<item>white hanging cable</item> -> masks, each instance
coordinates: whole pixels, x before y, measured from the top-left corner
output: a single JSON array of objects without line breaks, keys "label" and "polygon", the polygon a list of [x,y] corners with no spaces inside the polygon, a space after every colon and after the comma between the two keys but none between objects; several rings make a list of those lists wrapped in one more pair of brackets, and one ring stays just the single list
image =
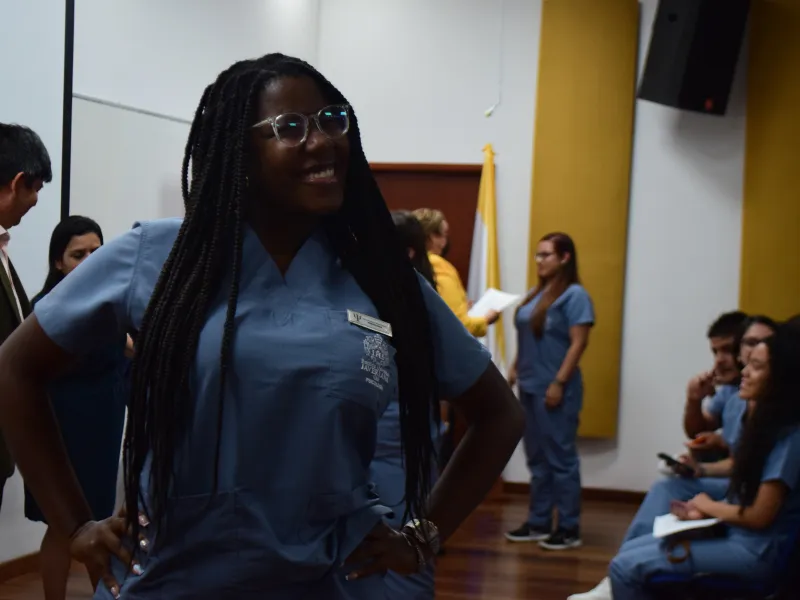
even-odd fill
[{"label": "white hanging cable", "polygon": [[498,44],[497,57],[497,70],[498,78],[497,101],[484,112],[487,118],[492,116],[497,108],[501,105],[502,101],[503,79],[504,50],[505,16],[505,0],[500,0],[500,23]]}]

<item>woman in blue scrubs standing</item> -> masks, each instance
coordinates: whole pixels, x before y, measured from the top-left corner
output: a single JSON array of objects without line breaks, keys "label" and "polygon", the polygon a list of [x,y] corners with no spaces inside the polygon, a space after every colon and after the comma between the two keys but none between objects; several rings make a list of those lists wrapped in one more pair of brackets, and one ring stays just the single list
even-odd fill
[{"label": "woman in blue scrubs standing", "polygon": [[[576,438],[583,398],[583,385],[579,363],[588,344],[589,334],[594,322],[593,304],[586,290],[580,285],[575,244],[565,233],[552,233],[540,239],[535,257],[539,282],[523,301],[516,314],[515,322],[518,332],[518,356],[509,374],[509,383],[518,385],[526,417],[524,440],[528,466],[531,473],[531,496],[528,520],[520,527],[505,534],[510,541],[534,541],[547,550],[561,550],[580,546],[580,505],[581,491],[580,466]],[[558,527],[554,529],[552,519],[555,508],[558,514]]]},{"label": "woman in blue scrubs standing", "polygon": [[[78,364],[56,380],[49,388],[51,404],[73,468],[94,516],[101,519],[111,516],[114,510],[120,449],[125,415],[126,391],[126,335],[122,332],[113,342],[89,354]],[[34,307],[61,281],[103,244],[103,235],[98,223],[86,217],[73,215],[60,222],[53,231],[49,247],[49,271],[42,289],[32,300]],[[68,539],[59,537],[49,526],[41,543],[40,564],[45,600],[63,600],[66,596],[66,590],[71,564]],[[47,522],[27,487],[25,493],[25,517],[31,521]]]},{"label": "woman in blue scrubs standing", "polygon": [[[356,117],[343,95],[306,62],[275,54],[234,64],[205,90],[191,127],[183,167],[185,218],[145,222],[100,249],[38,304],[36,311],[0,349],[0,423],[27,483],[52,527],[71,540],[72,555],[103,581],[95,598],[224,600],[375,599],[384,593],[381,574],[388,569],[406,575],[423,571],[438,549],[488,492],[521,437],[522,417],[514,396],[480,344],[472,339],[428,284],[421,281],[395,236],[394,227],[362,149]],[[137,332],[124,460],[127,516],[95,522],[72,472],[47,404],[46,386],[70,357],[100,346],[126,329]],[[394,400],[398,403],[406,471],[405,496],[413,517],[398,531],[383,521],[388,511],[369,479],[379,417]],[[431,415],[441,397],[452,400],[469,420],[472,429],[431,492],[434,459]]]}]

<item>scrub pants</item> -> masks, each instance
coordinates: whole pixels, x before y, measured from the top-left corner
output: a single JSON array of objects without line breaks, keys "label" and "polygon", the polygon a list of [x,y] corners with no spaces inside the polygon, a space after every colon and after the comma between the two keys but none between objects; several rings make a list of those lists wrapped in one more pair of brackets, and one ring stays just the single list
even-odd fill
[{"label": "scrub pants", "polygon": [[648,535],[624,543],[609,567],[609,575],[614,600],[646,600],[653,597],[646,591],[646,583],[653,575],[669,573],[682,574],[714,573],[724,575],[745,576],[752,580],[769,578],[774,574],[772,568],[740,544],[725,538],[691,541],[691,555],[682,563],[673,564],[669,562],[664,542]]},{"label": "scrub pants", "polygon": [[577,448],[577,432],[582,401],[582,388],[565,389],[561,406],[551,410],[545,406],[544,397],[520,391],[521,402],[526,414],[524,441],[528,467],[531,474],[530,501],[528,523],[535,530],[550,531],[552,527],[553,507],[558,511],[558,528],[566,530],[577,530],[580,524],[581,492],[580,464]]},{"label": "scrub pants", "polygon": [[725,498],[729,484],[729,480],[725,478],[692,478],[667,477],[654,483],[646,495],[626,533],[623,544],[640,537],[652,534],[655,518],[670,512],[672,500],[685,501],[690,500],[700,493],[707,493],[713,500],[721,501]]}]

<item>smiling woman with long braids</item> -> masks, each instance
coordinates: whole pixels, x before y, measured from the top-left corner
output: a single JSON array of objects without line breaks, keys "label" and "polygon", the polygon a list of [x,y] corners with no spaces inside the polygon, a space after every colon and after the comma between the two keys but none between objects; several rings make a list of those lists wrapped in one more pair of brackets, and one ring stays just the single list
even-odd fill
[{"label": "smiling woman with long braids", "polygon": [[[388,569],[408,575],[424,569],[438,548],[488,492],[521,437],[522,417],[514,396],[480,344],[471,338],[429,285],[422,282],[395,236],[393,223],[363,153],[357,121],[344,96],[306,62],[275,54],[234,64],[205,90],[192,124],[183,165],[184,218],[143,223],[99,250],[37,305],[36,311],[0,349],[0,422],[22,473],[52,527],[71,539],[72,555],[104,580],[95,597],[159,598],[203,600],[294,599],[373,600],[383,593],[380,573]],[[45,386],[75,354],[99,346],[126,329],[138,331],[124,460],[127,516],[94,522],[67,460],[48,406]],[[394,397],[398,399],[406,474],[405,492],[412,519],[398,532],[383,522],[388,511],[367,478],[380,414]],[[434,454],[430,418],[441,396],[452,400],[470,422],[470,431],[431,493]]]}]

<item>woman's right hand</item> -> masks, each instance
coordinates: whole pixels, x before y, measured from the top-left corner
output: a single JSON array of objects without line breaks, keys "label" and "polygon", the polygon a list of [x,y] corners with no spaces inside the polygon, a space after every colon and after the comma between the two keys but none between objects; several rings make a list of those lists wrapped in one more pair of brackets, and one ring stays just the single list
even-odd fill
[{"label": "woman's right hand", "polygon": [[713,432],[704,432],[699,434],[693,439],[685,444],[688,449],[692,452],[718,450],[727,449],[727,444],[724,439],[719,433]]},{"label": "woman's right hand", "polygon": [[500,315],[499,311],[493,310],[489,310],[484,317],[488,325],[492,325],[499,319]]},{"label": "woman's right hand", "polygon": [[509,386],[513,387],[517,384],[518,376],[516,363],[510,367],[507,375],[507,379]]},{"label": "woman's right hand", "polygon": [[141,573],[139,565],[133,562],[131,553],[123,544],[123,540],[127,533],[126,522],[124,518],[119,516],[113,516],[98,522],[91,521],[82,526],[73,536],[70,541],[70,551],[72,558],[85,565],[93,581],[102,581],[115,598],[119,598],[120,586],[111,571],[111,556],[118,558],[124,565],[130,565],[133,573],[137,574]]}]

